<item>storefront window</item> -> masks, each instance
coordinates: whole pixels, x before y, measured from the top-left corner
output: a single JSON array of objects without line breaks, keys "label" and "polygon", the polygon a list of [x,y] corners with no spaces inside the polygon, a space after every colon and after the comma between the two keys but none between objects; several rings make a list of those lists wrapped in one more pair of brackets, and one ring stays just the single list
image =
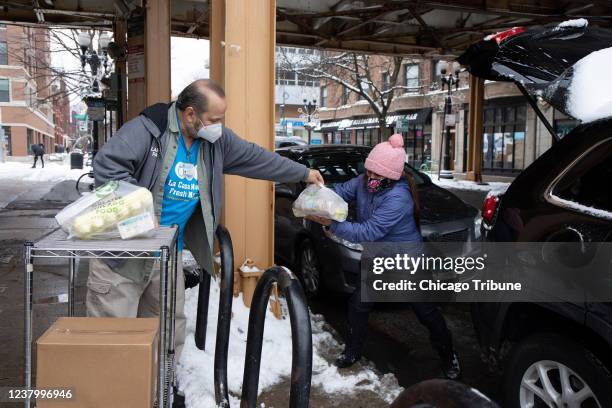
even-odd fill
[{"label": "storefront window", "polygon": [[351,142],[350,138],[351,134],[351,131],[349,130],[345,130],[341,132],[341,144],[350,144]]},{"label": "storefront window", "polygon": [[363,144],[367,146],[370,146],[372,143],[372,135],[373,129],[365,129],[364,132],[364,137]]},{"label": "storefront window", "polygon": [[483,170],[491,172],[510,172],[522,170],[524,166],[526,107],[522,105],[510,105],[485,107],[484,118],[483,141]]},{"label": "storefront window", "polygon": [[365,130],[363,129],[357,129],[356,132],[356,144],[359,145],[363,145],[364,143],[364,134]]}]

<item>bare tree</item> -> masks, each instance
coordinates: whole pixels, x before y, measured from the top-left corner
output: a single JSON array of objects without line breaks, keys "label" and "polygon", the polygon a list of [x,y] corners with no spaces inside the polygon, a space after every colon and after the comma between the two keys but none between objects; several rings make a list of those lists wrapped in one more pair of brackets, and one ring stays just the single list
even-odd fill
[{"label": "bare tree", "polygon": [[[36,28],[24,29],[23,33],[14,33],[12,38],[13,44],[8,47],[9,58],[17,64],[24,67],[32,80],[36,81],[35,98],[30,95],[25,95],[28,104],[33,108],[39,108],[63,97],[74,100],[81,99],[91,93],[92,77],[86,66],[81,68],[80,47],[78,41],[78,31],[73,29]],[[62,53],[64,59],[75,68],[60,67],[52,64],[52,55]],[[58,85],[62,79],[66,85],[63,89]]]},{"label": "bare tree", "polygon": [[394,97],[404,92],[420,92],[422,86],[420,82],[415,85],[408,86],[401,75],[403,64],[415,61],[408,58],[397,56],[381,56],[351,52],[289,53],[286,48],[281,48],[278,64],[279,70],[293,72],[305,78],[316,79],[326,83],[331,82],[341,85],[343,89],[357,94],[368,103],[371,109],[376,116],[381,130],[387,127],[386,119]]}]

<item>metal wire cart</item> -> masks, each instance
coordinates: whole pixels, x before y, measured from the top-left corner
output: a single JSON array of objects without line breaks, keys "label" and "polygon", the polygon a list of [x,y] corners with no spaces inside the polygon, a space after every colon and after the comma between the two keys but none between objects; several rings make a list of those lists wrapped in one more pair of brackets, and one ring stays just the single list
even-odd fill
[{"label": "metal wire cart", "polygon": [[[66,233],[61,230],[55,232],[35,243],[25,242],[25,270],[24,299],[25,321],[24,330],[25,352],[25,387],[29,390],[32,386],[32,334],[34,258],[66,258],[69,262],[68,302],[68,316],[74,316],[74,291],[77,259],[151,259],[160,261],[160,283],[159,362],[157,400],[157,408],[170,407],[171,401],[173,378],[175,327],[176,297],[175,284],[177,280],[177,227],[158,227],[149,237],[126,240],[117,239],[103,240],[69,240]],[[25,407],[30,407],[31,402],[28,398],[25,403]]]}]

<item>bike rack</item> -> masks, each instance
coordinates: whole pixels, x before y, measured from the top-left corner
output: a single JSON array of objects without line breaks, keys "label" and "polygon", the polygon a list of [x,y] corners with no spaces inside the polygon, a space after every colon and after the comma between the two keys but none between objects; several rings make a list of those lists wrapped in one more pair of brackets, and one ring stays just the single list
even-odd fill
[{"label": "bike rack", "polygon": [[275,266],[266,270],[258,281],[253,297],[249,319],[241,402],[241,408],[256,408],[265,318],[269,299],[274,282],[278,285],[278,289],[286,298],[289,311],[292,339],[292,364],[290,398],[289,408],[307,408],[309,404],[312,370],[312,334],[308,308],[302,288],[297,279],[287,268]]},{"label": "bike rack", "polygon": [[[309,403],[312,369],[312,335],[308,308],[304,293],[296,277],[285,267],[273,267],[266,270],[259,280],[254,293],[249,318],[241,408],[256,408],[265,318],[272,287],[275,282],[280,292],[287,298],[292,337],[292,368],[290,398],[289,408],[307,408]],[[221,272],[219,309],[214,364],[215,401],[219,408],[230,408],[227,381],[227,362],[233,297],[234,269],[233,249],[230,234],[224,226],[219,225],[216,232],[221,254]],[[211,281],[210,273],[202,272],[200,281],[195,334],[195,344],[201,350],[205,349]]]},{"label": "bike rack", "polygon": [[[216,231],[216,235],[220,249],[221,266],[220,295],[214,363],[214,377],[215,399],[218,408],[229,408],[229,400],[227,380],[227,364],[234,284],[234,261],[232,241],[229,232],[223,225],[219,225]],[[211,279],[211,275],[202,270],[200,278],[195,335],[195,344],[201,350],[205,350]]]}]

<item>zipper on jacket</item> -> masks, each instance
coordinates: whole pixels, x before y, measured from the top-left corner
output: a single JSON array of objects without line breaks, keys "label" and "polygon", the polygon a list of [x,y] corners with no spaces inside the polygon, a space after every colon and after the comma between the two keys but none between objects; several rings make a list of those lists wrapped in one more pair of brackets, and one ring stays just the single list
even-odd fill
[{"label": "zipper on jacket", "polygon": [[[211,185],[210,189],[211,195],[210,194],[211,199],[211,203],[213,220],[213,228],[215,228],[216,222],[215,208],[214,201],[214,145],[211,144]],[[213,231],[213,236],[215,233],[215,231]]]}]

